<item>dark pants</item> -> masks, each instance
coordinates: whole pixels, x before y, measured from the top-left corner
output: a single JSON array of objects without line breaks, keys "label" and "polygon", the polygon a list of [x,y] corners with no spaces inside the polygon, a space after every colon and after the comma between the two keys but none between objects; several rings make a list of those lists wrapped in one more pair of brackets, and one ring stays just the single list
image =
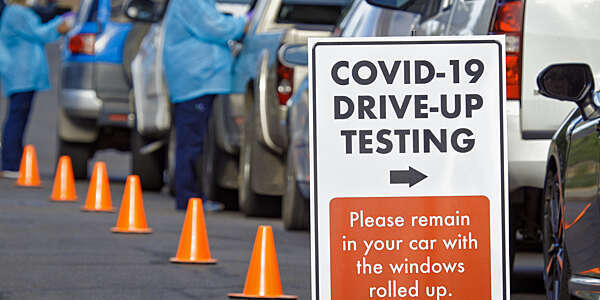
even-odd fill
[{"label": "dark pants", "polygon": [[18,171],[23,151],[23,138],[25,130],[29,117],[35,92],[33,90],[28,92],[22,92],[13,94],[9,96],[9,107],[7,111],[7,116],[4,125],[2,139],[2,170]]},{"label": "dark pants", "polygon": [[206,95],[195,99],[174,104],[174,113],[176,136],[175,173],[176,209],[186,209],[189,198],[194,197],[202,197],[202,189],[197,185],[198,179],[198,173],[202,171],[197,169],[198,163],[202,157],[204,142],[205,138],[213,102],[215,95]]}]

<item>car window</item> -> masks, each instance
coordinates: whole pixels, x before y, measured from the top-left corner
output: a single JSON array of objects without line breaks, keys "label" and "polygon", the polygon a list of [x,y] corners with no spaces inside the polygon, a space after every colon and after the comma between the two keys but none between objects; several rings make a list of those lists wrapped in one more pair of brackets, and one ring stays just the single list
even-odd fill
[{"label": "car window", "polygon": [[254,3],[254,0],[217,0],[216,2],[220,3],[237,4],[252,4],[253,1]]},{"label": "car window", "polygon": [[422,20],[425,20],[437,15],[440,10],[440,8],[442,5],[442,0],[433,0],[432,2],[431,0],[426,10],[425,11],[422,15]]},{"label": "car window", "polygon": [[344,7],[336,22],[336,23],[334,31],[334,36],[338,36],[341,32],[346,26],[349,21],[349,20],[354,13],[356,9],[359,5],[362,0],[354,0],[351,5],[346,5],[348,6]]},{"label": "car window", "polygon": [[[97,18],[98,4],[98,0],[94,0],[90,1],[81,1],[81,5],[79,9],[79,14],[87,14],[87,17],[84,17],[84,21],[87,22],[96,22]],[[90,5],[89,9],[88,10],[85,6]],[[81,20],[79,17],[77,19]]]},{"label": "car window", "polygon": [[123,4],[126,0],[111,0],[111,8],[110,6],[111,14],[111,20],[112,22],[121,23],[125,23],[132,22],[125,15],[122,8]]},{"label": "car window", "polygon": [[282,3],[279,10],[276,20],[277,23],[308,24],[331,25],[335,25],[344,7],[345,6],[333,5],[317,5],[311,4],[289,3]]}]

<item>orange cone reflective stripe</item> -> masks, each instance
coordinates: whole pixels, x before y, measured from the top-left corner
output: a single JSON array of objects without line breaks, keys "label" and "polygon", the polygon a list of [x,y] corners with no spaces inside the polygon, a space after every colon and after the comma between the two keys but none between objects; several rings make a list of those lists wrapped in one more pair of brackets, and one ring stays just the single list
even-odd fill
[{"label": "orange cone reflective stripe", "polygon": [[36,153],[35,149],[33,145],[25,145],[23,155],[21,160],[19,172],[19,176],[16,182],[17,186],[28,187],[40,187],[41,183],[39,173]]},{"label": "orange cone reflective stripe", "polygon": [[239,293],[227,294],[231,298],[254,299],[297,299],[297,296],[289,295],[284,295],[282,290],[276,252],[274,240],[271,226],[259,226],[251,258],[243,293]]},{"label": "orange cone reflective stripe", "polygon": [[94,168],[92,176],[89,183],[86,201],[81,211],[96,212],[114,212],[115,210],[112,204],[111,194],[106,166],[104,162],[95,162]]},{"label": "orange cone reflective stripe", "polygon": [[152,229],[148,228],[146,221],[142,195],[142,190],[139,176],[135,175],[129,175],[126,180],[126,184],[119,212],[119,216],[115,227],[111,228],[111,231],[117,233],[151,233]]},{"label": "orange cone reflective stripe", "polygon": [[182,230],[176,257],[171,258],[170,261],[176,263],[187,263],[214,264],[218,260],[211,258],[208,239],[206,231],[203,208],[202,199],[198,198],[190,198],[187,207],[186,216]]},{"label": "orange cone reflective stripe", "polygon": [[78,198],[76,192],[74,177],[73,173],[71,160],[69,156],[61,156],[58,163],[52,192],[50,199],[52,201],[56,201],[71,202],[78,201]]}]

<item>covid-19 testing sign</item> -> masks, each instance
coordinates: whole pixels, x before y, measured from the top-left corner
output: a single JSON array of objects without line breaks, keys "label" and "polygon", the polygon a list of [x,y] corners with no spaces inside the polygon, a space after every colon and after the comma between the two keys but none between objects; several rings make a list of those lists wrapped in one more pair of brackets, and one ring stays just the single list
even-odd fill
[{"label": "covid-19 testing sign", "polygon": [[505,96],[505,57],[503,36],[473,37],[338,38],[328,39],[311,39],[309,44],[312,261],[313,300],[421,299],[444,300],[508,300],[508,232],[507,171],[504,106]]}]

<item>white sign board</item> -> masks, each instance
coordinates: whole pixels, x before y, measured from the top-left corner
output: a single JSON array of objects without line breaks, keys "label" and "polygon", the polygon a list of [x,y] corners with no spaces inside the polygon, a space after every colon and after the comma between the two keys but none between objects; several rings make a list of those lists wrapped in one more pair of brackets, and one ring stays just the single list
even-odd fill
[{"label": "white sign board", "polygon": [[389,299],[504,300],[509,298],[508,265],[508,202],[504,104],[505,98],[505,55],[503,35],[474,37],[334,38],[309,40],[311,203],[313,300]]}]

